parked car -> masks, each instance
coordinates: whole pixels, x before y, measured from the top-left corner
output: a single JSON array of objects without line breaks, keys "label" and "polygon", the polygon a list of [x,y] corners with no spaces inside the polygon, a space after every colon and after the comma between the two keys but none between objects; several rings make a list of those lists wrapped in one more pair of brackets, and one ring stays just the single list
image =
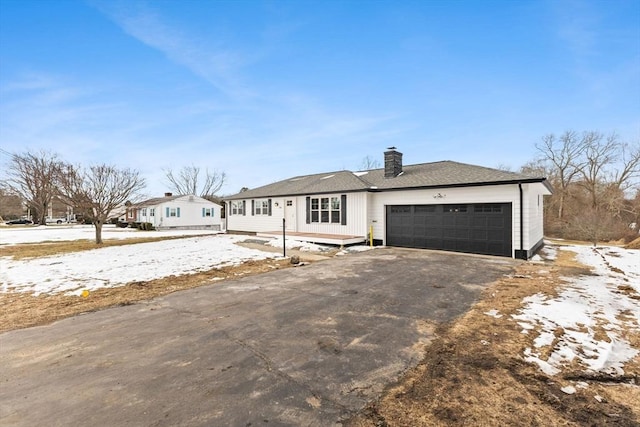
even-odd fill
[{"label": "parked car", "polygon": [[22,218],[21,219],[17,219],[4,222],[6,223],[4,224],[11,225],[20,225],[33,224],[33,222],[31,220]]},{"label": "parked car", "polygon": [[56,217],[54,218],[49,217],[45,218],[45,223],[48,224],[60,224],[69,222],[67,218],[63,217]]}]

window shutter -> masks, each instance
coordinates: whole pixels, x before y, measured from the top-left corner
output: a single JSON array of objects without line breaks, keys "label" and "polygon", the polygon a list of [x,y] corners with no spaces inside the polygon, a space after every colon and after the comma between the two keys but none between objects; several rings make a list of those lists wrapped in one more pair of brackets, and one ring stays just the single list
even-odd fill
[{"label": "window shutter", "polygon": [[207,216],[205,214],[205,209],[203,206],[202,211],[202,217],[203,217]]},{"label": "window shutter", "polygon": [[242,208],[243,216],[246,216],[246,200],[243,200],[242,203]]},{"label": "window shutter", "polygon": [[309,224],[310,224],[310,212],[311,208],[310,204],[311,204],[309,195],[306,198],[306,223]]},{"label": "window shutter", "polygon": [[170,208],[168,207],[166,207],[166,217],[168,218],[170,215]]},{"label": "window shutter", "polygon": [[226,203],[226,214],[227,216],[231,216],[232,215],[233,205],[234,202],[232,201]]},{"label": "window shutter", "polygon": [[179,219],[180,215],[180,207],[178,207],[177,210],[177,216]]},{"label": "window shutter", "polygon": [[341,195],[341,225],[347,225],[347,196],[345,195]]},{"label": "window shutter", "polygon": [[268,216],[272,216],[272,199],[268,199]]},{"label": "window shutter", "polygon": [[251,214],[252,216],[255,215],[255,200],[252,200],[251,203]]}]

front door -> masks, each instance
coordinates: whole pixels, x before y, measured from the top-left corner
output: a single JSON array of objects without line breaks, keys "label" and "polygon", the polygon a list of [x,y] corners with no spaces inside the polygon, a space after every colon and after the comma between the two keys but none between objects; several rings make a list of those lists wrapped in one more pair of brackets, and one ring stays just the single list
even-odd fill
[{"label": "front door", "polygon": [[285,230],[294,232],[297,231],[296,220],[296,205],[294,199],[285,199],[285,214],[284,216],[286,221],[285,224]]}]

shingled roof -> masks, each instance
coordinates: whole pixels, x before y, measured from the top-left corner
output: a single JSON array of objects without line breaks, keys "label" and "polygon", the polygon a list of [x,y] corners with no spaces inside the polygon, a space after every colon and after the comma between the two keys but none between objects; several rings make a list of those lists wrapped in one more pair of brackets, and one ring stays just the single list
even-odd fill
[{"label": "shingled roof", "polygon": [[395,177],[385,178],[385,172],[384,168],[358,172],[340,171],[309,175],[299,176],[280,181],[233,195],[225,198],[230,200],[314,194],[354,192],[363,191],[384,191],[408,189],[458,187],[539,182],[546,184],[546,178],[538,177],[451,161],[441,161],[429,163],[402,166],[402,174]]},{"label": "shingled roof", "polygon": [[184,196],[180,195],[177,195],[173,196],[168,196],[152,198],[143,201],[135,204],[138,206],[151,206],[160,204],[165,202],[172,201],[179,198]]}]

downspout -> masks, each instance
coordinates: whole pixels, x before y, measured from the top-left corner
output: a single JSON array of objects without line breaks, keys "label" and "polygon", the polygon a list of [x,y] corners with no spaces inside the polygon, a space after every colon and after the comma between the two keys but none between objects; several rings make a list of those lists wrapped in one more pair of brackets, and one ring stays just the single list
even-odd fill
[{"label": "downspout", "polygon": [[520,210],[519,208],[520,216],[520,258],[525,260],[528,258],[525,250],[524,249],[524,223],[523,200],[523,192],[522,183],[520,182],[518,183],[519,193],[519,198]]}]

